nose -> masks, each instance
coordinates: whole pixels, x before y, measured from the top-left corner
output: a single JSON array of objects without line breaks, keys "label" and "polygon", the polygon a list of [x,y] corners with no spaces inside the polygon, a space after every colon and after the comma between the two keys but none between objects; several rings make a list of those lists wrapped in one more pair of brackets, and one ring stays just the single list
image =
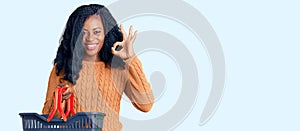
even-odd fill
[{"label": "nose", "polygon": [[87,35],[86,40],[89,41],[93,41],[94,39],[93,35]]}]

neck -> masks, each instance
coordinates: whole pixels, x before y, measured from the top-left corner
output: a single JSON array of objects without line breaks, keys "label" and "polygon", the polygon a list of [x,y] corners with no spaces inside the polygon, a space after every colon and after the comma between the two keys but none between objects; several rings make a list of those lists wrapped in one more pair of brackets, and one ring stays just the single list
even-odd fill
[{"label": "neck", "polygon": [[99,60],[98,56],[94,56],[92,57],[88,56],[84,56],[83,60],[92,62],[95,61],[93,62],[98,61],[99,61]]}]

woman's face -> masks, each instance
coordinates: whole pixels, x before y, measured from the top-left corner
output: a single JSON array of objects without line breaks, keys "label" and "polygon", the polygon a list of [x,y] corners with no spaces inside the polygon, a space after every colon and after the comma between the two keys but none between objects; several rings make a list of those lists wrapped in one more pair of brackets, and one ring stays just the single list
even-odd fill
[{"label": "woman's face", "polygon": [[84,23],[83,28],[83,32],[84,32],[82,44],[85,51],[84,58],[84,60],[93,61],[98,60],[98,53],[101,49],[103,45],[105,36],[104,33],[104,29],[101,18],[99,15],[91,15],[93,16],[89,16]]}]

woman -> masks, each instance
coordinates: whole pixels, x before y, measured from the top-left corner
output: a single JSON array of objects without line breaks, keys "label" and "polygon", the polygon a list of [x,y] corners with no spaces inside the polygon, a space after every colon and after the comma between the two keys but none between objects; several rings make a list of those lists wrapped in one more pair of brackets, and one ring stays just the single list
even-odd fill
[{"label": "woman", "polygon": [[[93,4],[78,7],[70,16],[67,22],[65,30],[60,41],[60,45],[58,49],[56,57],[54,60],[54,66],[50,74],[46,98],[43,109],[43,114],[49,114],[53,107],[54,92],[57,87],[62,86],[67,86],[68,88],[63,94],[63,100],[68,99],[73,92],[75,96],[75,112],[102,112],[106,114],[103,126],[103,131],[117,131],[121,130],[122,126],[119,120],[120,102],[123,92],[128,96],[134,106],[140,111],[147,112],[151,109],[154,100],[150,86],[143,72],[141,63],[134,53],[133,44],[138,31],[132,32],[132,26],[130,27],[128,36],[121,25],[119,28],[115,20],[110,13],[107,8],[101,5]],[[58,112],[55,116],[59,117]]]}]

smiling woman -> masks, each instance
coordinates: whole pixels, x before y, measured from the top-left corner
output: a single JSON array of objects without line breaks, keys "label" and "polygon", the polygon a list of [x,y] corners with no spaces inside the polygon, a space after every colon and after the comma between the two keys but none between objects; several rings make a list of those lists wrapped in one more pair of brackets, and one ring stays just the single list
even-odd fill
[{"label": "smiling woman", "polygon": [[[134,53],[133,46],[134,41],[137,35],[137,31],[133,32],[133,28],[131,25],[128,36],[122,26],[119,28],[115,20],[110,13],[107,8],[101,5],[93,4],[78,7],[70,16],[67,22],[66,27],[60,42],[56,57],[54,60],[54,66],[50,74],[46,98],[43,109],[43,114],[49,114],[54,106],[53,102],[55,89],[66,85],[68,88],[63,94],[63,101],[67,100],[74,92],[75,98],[75,104],[74,106],[75,112],[102,112],[106,114],[103,125],[103,131],[118,131],[122,129],[122,125],[119,121],[120,101],[123,93],[125,93],[131,101],[134,107],[143,112],[148,112],[152,107],[154,99],[151,88],[143,72],[141,63]],[[61,117],[57,112],[56,117]]]},{"label": "smiling woman", "polygon": [[83,28],[83,32],[84,34],[82,43],[85,50],[84,60],[92,61],[99,60],[97,53],[99,52],[103,45],[104,40],[104,36],[103,25],[100,16],[96,15],[91,15],[85,22]]}]

